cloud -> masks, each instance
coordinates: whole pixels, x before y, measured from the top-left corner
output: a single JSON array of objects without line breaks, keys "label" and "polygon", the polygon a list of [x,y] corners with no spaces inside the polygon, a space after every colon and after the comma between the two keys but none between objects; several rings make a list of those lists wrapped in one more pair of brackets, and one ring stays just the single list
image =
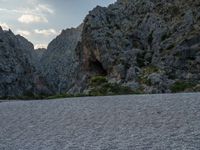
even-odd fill
[{"label": "cloud", "polygon": [[48,5],[41,4],[38,4],[35,9],[36,11],[46,13],[53,14],[54,13],[54,9],[53,11]]},{"label": "cloud", "polygon": [[59,33],[54,29],[50,29],[44,30],[46,29],[42,30],[35,29],[34,32],[37,34],[41,34],[45,36],[53,35],[57,35]]},{"label": "cloud", "polygon": [[33,47],[36,49],[41,48],[47,48],[48,45],[46,44],[37,44]]},{"label": "cloud", "polygon": [[29,31],[23,30],[17,30],[17,33],[23,36],[29,36],[31,33]]},{"label": "cloud", "polygon": [[24,10],[16,9],[10,9],[4,8],[0,8],[0,12],[7,13],[25,13],[25,11]]},{"label": "cloud", "polygon": [[22,8],[14,9],[0,8],[1,13],[2,12],[9,13],[15,13],[24,14],[39,15],[50,14],[54,14],[54,10],[49,7],[51,6],[44,4],[38,4],[33,7]]},{"label": "cloud", "polygon": [[1,23],[0,21],[0,26],[1,26],[3,30],[9,30],[10,28],[10,26],[6,23]]},{"label": "cloud", "polygon": [[[54,14],[54,11],[50,5],[43,3],[41,3],[37,0],[27,0],[25,4],[26,4],[25,7],[20,7],[12,9],[7,8],[3,7],[0,7],[0,12],[2,16],[10,14],[10,17],[13,16],[11,17],[16,16],[14,17],[18,16],[18,19],[17,19],[20,23],[24,23],[28,24],[33,23],[47,23],[48,21],[48,16]],[[14,18],[13,18],[11,19],[16,19]]]},{"label": "cloud", "polygon": [[28,24],[31,23],[43,23],[41,22],[46,23],[49,21],[44,17],[40,16],[38,16],[29,14],[25,14],[20,17],[18,19],[19,22]]}]

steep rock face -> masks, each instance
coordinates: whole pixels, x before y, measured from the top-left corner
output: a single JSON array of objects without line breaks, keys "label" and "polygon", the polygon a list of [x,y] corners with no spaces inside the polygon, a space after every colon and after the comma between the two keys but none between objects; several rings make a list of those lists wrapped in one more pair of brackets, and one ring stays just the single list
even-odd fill
[{"label": "steep rock face", "polygon": [[47,92],[48,90],[44,83],[43,79],[40,75],[36,73],[36,70],[34,65],[35,61],[34,59],[36,55],[33,49],[33,45],[24,38],[18,35],[16,37],[10,30],[8,31],[3,31],[0,27],[0,97],[13,97],[17,96],[30,95],[39,94],[42,92]]},{"label": "steep rock face", "polygon": [[199,83],[200,77],[200,1],[196,0],[125,0],[119,0],[114,4],[111,5],[107,8],[97,6],[85,19],[82,35],[82,40],[79,44],[76,50],[78,58],[80,63],[81,69],[91,76],[95,74],[107,76],[112,82],[116,82],[127,85],[136,90],[140,89],[146,93],[154,93],[171,92],[170,88],[174,83],[178,81]]},{"label": "steep rock face", "polygon": [[37,48],[39,49],[35,49],[35,52],[37,56],[35,57],[40,61],[43,56],[44,52],[45,54],[46,49],[44,48]]},{"label": "steep rock face", "polygon": [[42,71],[43,74],[47,80],[52,89],[53,89],[54,93],[61,93],[65,92],[73,86],[73,83],[75,79],[74,74],[77,70],[76,71],[77,65],[77,63],[75,59],[75,49],[77,45],[78,41],[80,41],[81,37],[82,25],[77,28],[67,29],[62,31],[62,33],[58,36],[49,44],[47,49],[44,53],[41,59]]}]

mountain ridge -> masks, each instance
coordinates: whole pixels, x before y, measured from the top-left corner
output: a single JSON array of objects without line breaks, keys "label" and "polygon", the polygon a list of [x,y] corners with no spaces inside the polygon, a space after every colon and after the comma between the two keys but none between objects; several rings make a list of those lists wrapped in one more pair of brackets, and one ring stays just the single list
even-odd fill
[{"label": "mountain ridge", "polygon": [[35,64],[35,59],[34,57],[36,56],[34,52],[33,44],[31,43],[23,37],[18,35],[14,35],[11,30],[7,31],[0,30],[0,97],[16,97],[24,95],[28,96],[36,94],[46,93],[50,93],[50,91],[46,85],[45,83],[45,79],[43,79],[41,75],[37,72]]},{"label": "mountain ridge", "polygon": [[[107,7],[102,7],[98,6],[89,12],[82,23],[79,27],[64,30],[54,39],[50,43],[40,58],[36,66],[36,70],[47,82],[47,86],[54,94],[69,93],[88,93],[96,87],[91,87],[91,80],[97,76],[97,79],[103,79],[107,80],[106,87],[104,82],[102,85],[107,92],[106,94],[112,94],[111,85],[127,87],[131,89],[134,93],[139,91],[139,93],[164,93],[186,91],[198,91],[200,86],[200,37],[199,33],[200,29],[200,1],[182,0],[171,1],[165,0],[119,0]],[[21,39],[22,43],[20,46],[24,48],[32,49],[32,46],[28,46],[26,41],[24,46],[22,37]],[[101,91],[101,85],[97,85],[97,89]]]}]

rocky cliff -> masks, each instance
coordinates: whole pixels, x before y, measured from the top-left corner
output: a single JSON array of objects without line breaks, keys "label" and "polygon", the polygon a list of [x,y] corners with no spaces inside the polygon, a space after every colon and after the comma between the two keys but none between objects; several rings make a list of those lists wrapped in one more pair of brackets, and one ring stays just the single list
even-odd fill
[{"label": "rocky cliff", "polygon": [[78,26],[80,27],[63,30],[61,34],[54,39],[48,46],[47,50],[43,53],[43,55],[41,59],[42,71],[43,74],[52,89],[53,89],[54,93],[63,93],[68,91],[73,85],[75,79],[74,74],[77,70],[76,69],[78,64],[75,59],[75,49],[77,45],[78,41],[80,41],[81,37],[82,25]]},{"label": "rocky cliff", "polygon": [[134,90],[139,90],[145,93],[157,93],[170,92],[182,89],[186,89],[190,90],[196,87],[200,80],[200,1],[196,0],[119,0],[116,3],[111,5],[107,8],[101,7],[97,7],[89,13],[85,19],[82,35],[82,40],[79,44],[76,50],[81,68],[90,76],[95,74],[97,75],[106,76],[110,82],[116,82],[130,87]]},{"label": "rocky cliff", "polygon": [[45,80],[39,75],[41,74],[36,73],[36,69],[34,65],[35,63],[35,57],[36,55],[32,44],[24,38],[18,35],[17,36],[12,33],[12,31],[3,31],[0,27],[0,97],[14,97],[27,95],[28,96],[43,93],[49,93],[48,89],[45,84]]},{"label": "rocky cliff", "polygon": [[[6,31],[0,30],[0,96],[8,96],[23,95],[27,93],[37,93],[43,91],[48,91],[45,85],[55,94],[62,93],[88,93],[91,89],[91,81],[92,85],[99,86],[103,81],[103,89],[97,88],[95,92],[103,91],[105,93],[111,89],[117,93],[120,88],[120,95],[124,91],[142,93],[159,93],[189,91],[200,91],[200,1],[196,0],[119,0],[115,3],[106,8],[98,6],[88,13],[84,21],[78,28],[66,29],[49,44],[47,50],[43,51],[33,51],[33,45],[21,36],[16,36],[10,31]],[[97,75],[99,78],[92,78]]]},{"label": "rocky cliff", "polygon": [[46,49],[44,48],[40,48],[33,50],[35,51],[37,60],[40,61],[42,59],[44,52],[45,54]]}]

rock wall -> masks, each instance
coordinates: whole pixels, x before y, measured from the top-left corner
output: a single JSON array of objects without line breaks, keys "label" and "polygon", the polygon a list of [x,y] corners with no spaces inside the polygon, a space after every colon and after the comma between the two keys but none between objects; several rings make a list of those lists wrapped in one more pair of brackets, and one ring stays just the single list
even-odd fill
[{"label": "rock wall", "polygon": [[47,49],[44,53],[41,59],[42,71],[41,71],[52,89],[53,89],[54,93],[63,93],[69,90],[73,85],[75,78],[74,74],[77,70],[76,69],[78,65],[75,58],[75,49],[77,45],[78,41],[80,41],[81,37],[82,25],[78,26],[80,27],[69,29],[63,30],[61,34],[58,36],[49,44]]},{"label": "rock wall", "polygon": [[46,86],[45,84],[45,80],[42,78],[40,74],[36,73],[36,69],[34,65],[35,63],[35,56],[36,54],[34,52],[33,45],[24,38],[18,35],[17,36],[12,33],[12,31],[3,31],[0,26],[0,97],[12,97],[23,96],[25,95],[30,96],[43,93],[48,93],[50,92]]},{"label": "rock wall", "polygon": [[91,77],[98,75],[106,77],[110,83],[118,83],[116,84],[130,87],[134,91],[139,91],[142,93],[161,93],[183,91],[184,90],[194,91],[200,87],[200,1],[196,0],[119,0],[108,7],[96,7],[87,15],[82,25],[76,28],[63,30],[48,46],[47,50],[33,51],[33,45],[24,38],[20,36],[16,36],[10,31],[4,31],[0,28],[0,96],[18,96],[27,94],[48,93],[56,94],[69,92],[70,93],[80,93],[88,91]]},{"label": "rock wall", "polygon": [[33,50],[35,51],[37,60],[40,62],[41,58],[42,59],[44,52],[45,54],[46,49],[44,48],[40,48]]},{"label": "rock wall", "polygon": [[200,77],[200,5],[200,1],[196,0],[125,0],[118,0],[116,3],[111,5],[107,8],[98,6],[88,14],[84,21],[84,25],[82,35],[82,40],[76,50],[82,70],[84,70],[89,76],[94,74],[107,76],[111,82],[117,82],[130,87],[135,90],[140,89],[146,93],[156,93],[171,92],[170,86],[179,81],[199,83]]}]

